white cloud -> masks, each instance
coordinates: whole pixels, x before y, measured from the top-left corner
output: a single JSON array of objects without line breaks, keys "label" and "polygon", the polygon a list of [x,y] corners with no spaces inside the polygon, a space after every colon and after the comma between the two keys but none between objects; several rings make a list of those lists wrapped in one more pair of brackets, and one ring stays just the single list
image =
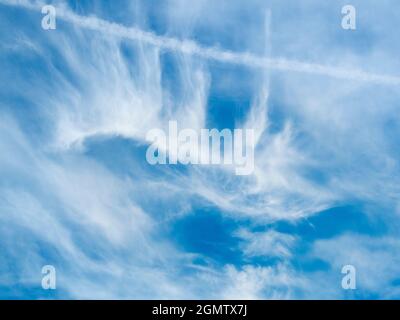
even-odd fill
[{"label": "white cloud", "polygon": [[288,258],[292,256],[292,249],[296,241],[296,237],[292,236],[288,234],[284,234],[273,230],[269,230],[264,232],[252,232],[242,229],[237,232],[238,237],[243,240],[242,251],[246,256],[251,257],[271,257]]},{"label": "white cloud", "polygon": [[256,267],[248,265],[239,270],[232,266],[228,266],[226,269],[227,276],[225,280],[228,282],[227,286],[223,288],[222,294],[225,299],[262,299],[266,297],[270,299],[288,299],[293,298],[295,289],[302,287],[303,281],[299,276],[292,273],[291,269],[284,265],[279,265],[276,267]]},{"label": "white cloud", "polygon": [[[183,53],[197,56],[226,63],[239,64],[248,66],[254,68],[264,68],[285,71],[303,72],[318,75],[323,75],[335,78],[370,82],[387,85],[400,85],[400,78],[396,76],[375,74],[356,69],[335,67],[280,58],[273,59],[260,57],[247,53],[237,53],[225,50],[225,51],[212,48],[203,47],[192,41],[187,40],[183,41],[173,38],[161,36],[135,28],[129,28],[94,17],[85,17],[74,14],[63,6],[62,10],[58,12],[58,16],[66,21],[87,29],[101,32],[105,34],[137,41],[152,45],[162,49],[177,51]],[[2,4],[17,5],[32,9],[36,9],[41,7],[41,2],[18,1],[2,0]]]},{"label": "white cloud", "polygon": [[[68,23],[55,34],[47,33],[28,38],[22,35],[14,45],[4,41],[1,48],[15,54],[26,49],[41,59],[44,74],[31,73],[29,77],[5,83],[2,90],[19,93],[19,97],[31,104],[46,127],[46,135],[29,139],[8,119],[0,122],[1,176],[12,186],[1,185],[2,218],[12,228],[22,227],[56,248],[65,259],[71,259],[63,282],[71,295],[77,297],[184,297],[207,296],[201,285],[203,277],[208,279],[216,297],[293,297],[291,287],[302,288],[312,296],[312,289],[321,286],[321,282],[306,281],[286,265],[259,267],[196,268],[192,265],[191,256],[154,237],[161,223],[181,216],[191,210],[191,199],[199,197],[216,206],[225,214],[250,219],[254,224],[282,220],[294,221],[348,200],[359,199],[392,206],[398,197],[397,125],[390,122],[396,121],[399,79],[395,76],[381,75],[374,73],[385,59],[387,49],[375,49],[372,67],[362,71],[353,69],[354,55],[325,52],[322,45],[318,47],[332,66],[273,58],[274,35],[293,33],[274,30],[274,12],[262,7],[266,15],[258,38],[246,37],[246,44],[264,48],[259,56],[246,47],[239,53],[180,39],[175,35],[186,26],[180,35],[189,40],[199,24],[222,28],[226,21],[220,17],[221,7],[209,17],[209,1],[191,7],[189,20],[186,14],[186,4],[179,1],[170,4],[167,31],[173,35],[162,36],[134,27],[127,27],[91,16],[78,16],[63,5],[58,16]],[[80,152],[89,138],[99,136],[122,136],[144,146],[146,132],[153,128],[165,128],[171,118],[190,128],[206,127],[210,89],[214,85],[210,70],[216,61],[232,66],[248,67],[260,81],[254,86],[248,112],[243,119],[235,119],[237,125],[256,129],[257,138],[255,175],[240,179],[224,168],[192,167],[183,173],[169,168],[160,168],[160,175],[151,175],[135,163],[122,177],[108,170],[96,160]],[[275,231],[256,233],[243,231],[239,234],[246,242],[242,249],[248,257],[263,255],[290,259],[295,238]],[[357,246],[353,251],[362,268],[367,268],[366,257],[371,251],[377,260],[389,257],[389,253],[364,245],[363,240],[337,239],[341,244]],[[176,205],[155,217],[140,206],[140,199],[155,196],[160,200]],[[169,88],[163,81],[169,77],[162,63],[166,54],[171,55],[178,79]],[[335,246],[333,240],[315,244],[316,255],[333,262],[332,252]],[[186,287],[177,275],[182,266],[198,270]],[[100,248],[102,261],[97,261],[80,246],[79,241]],[[35,245],[27,245],[31,260],[39,265],[43,260]],[[21,5],[36,10],[41,2],[4,1],[0,3]],[[305,52],[310,49],[300,40],[291,44],[294,51]],[[396,272],[393,267],[385,267],[383,277],[388,284]],[[282,126],[273,130],[274,110],[282,116]],[[395,251],[396,240],[382,239],[381,245]],[[368,290],[378,288],[377,277],[365,281]],[[312,37],[314,42],[325,37],[321,30],[313,30]],[[29,280],[35,278],[25,263],[21,267]],[[358,58],[366,65],[372,55],[365,53]],[[340,296],[340,292],[332,289],[331,294]],[[77,226],[84,239],[77,237]],[[127,283],[115,284],[122,277]],[[230,9],[238,14],[240,7]],[[391,64],[385,61],[385,71]],[[398,262],[393,257],[390,266]],[[277,85],[271,88],[272,79]]]},{"label": "white cloud", "polygon": [[[378,293],[383,298],[389,299],[397,296],[400,291],[392,282],[398,279],[398,268],[400,257],[399,252],[400,242],[397,238],[389,237],[378,237],[364,236],[353,234],[347,234],[331,239],[317,241],[313,247],[312,254],[317,257],[327,261],[331,264],[333,271],[339,275],[341,270],[344,265],[353,265],[356,269],[356,283],[359,292],[365,292]],[[338,277],[338,281],[342,278]]]}]

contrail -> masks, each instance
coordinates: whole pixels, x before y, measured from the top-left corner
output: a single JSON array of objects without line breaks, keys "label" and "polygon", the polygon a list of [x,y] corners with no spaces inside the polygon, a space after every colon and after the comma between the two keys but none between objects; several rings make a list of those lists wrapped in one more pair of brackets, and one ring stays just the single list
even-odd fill
[{"label": "contrail", "polygon": [[[249,53],[239,53],[227,50],[223,50],[213,47],[204,47],[191,40],[180,40],[172,37],[162,36],[133,27],[128,27],[92,16],[81,16],[74,13],[65,6],[57,9],[57,18],[58,18],[82,28],[99,32],[121,38],[136,41],[140,41],[147,44],[152,45],[164,50],[174,51],[189,55],[197,56],[202,58],[231,64],[247,66],[253,68],[259,68],[322,75],[335,78],[375,83],[386,85],[400,85],[400,77],[370,73],[362,70],[343,68],[280,58],[268,58],[259,56]],[[33,3],[27,0],[0,0],[2,4],[17,6],[40,11],[44,3],[37,2]]]}]

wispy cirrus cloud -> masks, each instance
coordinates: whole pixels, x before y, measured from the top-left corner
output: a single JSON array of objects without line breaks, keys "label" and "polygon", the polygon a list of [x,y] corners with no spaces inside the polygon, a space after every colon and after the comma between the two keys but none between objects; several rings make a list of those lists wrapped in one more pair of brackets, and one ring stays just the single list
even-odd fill
[{"label": "wispy cirrus cloud", "polygon": [[[311,31],[308,40],[323,44],[315,50],[332,63],[306,63],[300,58],[272,58],[285,46],[300,54],[309,50],[302,40],[288,44],[277,35],[294,36],[290,16],[275,3],[253,2],[249,4],[254,29],[240,22],[230,33],[249,30],[243,50],[224,49],[204,44],[203,34],[217,42],[226,35],[216,29],[243,14],[242,4],[233,3],[223,18],[209,9],[208,2],[191,7],[191,28],[186,28],[186,2],[171,1],[166,4],[167,10],[159,10],[138,2],[136,13],[145,21],[147,12],[153,24],[131,27],[132,21],[118,23],[96,17],[96,8],[89,5],[91,15],[77,14],[63,1],[56,2],[59,24],[55,33],[40,30],[40,7],[44,2],[2,0],[2,33],[1,90],[1,148],[0,170],[2,178],[0,198],[1,218],[11,231],[1,230],[0,236],[10,249],[3,251],[1,284],[21,283],[27,287],[39,286],[37,270],[51,259],[60,267],[60,297],[101,298],[271,298],[315,297],[315,290],[326,289],[326,297],[344,297],[340,287],[340,264],[351,263],[351,253],[335,256],[336,243],[343,249],[355,239],[356,249],[364,252],[365,238],[352,235],[342,239],[339,234],[328,240],[308,239],[296,227],[326,209],[345,204],[363,203],[372,222],[376,215],[393,224],[398,198],[397,105],[399,80],[395,68],[391,68],[391,49],[380,44],[369,51],[343,54],[341,44],[333,41],[327,49],[323,46],[327,27],[312,30],[309,19],[312,1],[308,1],[296,27]],[[144,161],[145,135],[150,128],[166,128],[170,118],[191,129],[225,126],[255,128],[257,141],[254,176],[237,177],[223,167],[150,167]],[[236,254],[235,258],[216,258],[204,249],[211,232],[205,227],[195,245],[174,239],[175,223],[199,215],[204,208],[217,211],[219,216],[233,223],[222,251]],[[329,270],[310,270],[298,268],[304,252],[297,251],[298,246],[311,250],[305,258],[325,260]],[[385,267],[385,284],[396,278],[396,269]],[[382,247],[395,251],[395,240],[378,240]],[[275,230],[279,222],[289,223],[293,232]],[[22,14],[24,23],[12,28],[14,14]],[[365,291],[380,291],[378,281],[372,285],[365,285]],[[321,19],[329,19],[327,5],[321,5]],[[157,30],[156,22],[165,24],[166,33]],[[277,262],[260,262],[259,258],[279,258]],[[356,57],[363,68],[352,68]],[[387,253],[372,249],[379,258]],[[251,43],[262,53],[252,53]],[[381,68],[389,72],[371,72]],[[188,231],[195,237],[197,229]],[[371,68],[363,61],[371,61]]]},{"label": "wispy cirrus cloud", "polygon": [[[121,38],[137,41],[157,47],[160,49],[175,51],[225,63],[237,64],[255,68],[262,68],[285,71],[301,72],[343,79],[369,82],[386,85],[400,85],[400,78],[395,75],[385,75],[375,74],[355,69],[337,67],[280,58],[259,57],[250,53],[238,53],[230,51],[213,48],[204,47],[193,41],[185,40],[179,40],[171,37],[161,36],[132,27],[130,28],[94,17],[86,17],[77,15],[70,11],[64,5],[58,13],[59,18],[80,27],[85,28]],[[5,0],[1,3],[12,5],[20,6],[32,9],[40,9],[44,4],[44,2],[38,2]]]}]

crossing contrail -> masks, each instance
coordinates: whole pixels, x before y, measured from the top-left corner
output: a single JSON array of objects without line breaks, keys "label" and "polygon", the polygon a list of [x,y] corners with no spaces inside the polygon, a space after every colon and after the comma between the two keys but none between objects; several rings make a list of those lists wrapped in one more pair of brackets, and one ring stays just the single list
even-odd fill
[{"label": "crossing contrail", "polygon": [[[75,14],[65,6],[57,8],[57,18],[85,29],[99,32],[121,38],[140,42],[155,46],[161,49],[171,51],[180,52],[184,54],[196,56],[201,58],[220,62],[257,68],[321,75],[334,78],[376,83],[384,85],[400,85],[400,77],[396,76],[378,74],[367,72],[362,70],[331,66],[282,58],[272,58],[264,57],[249,53],[242,53],[211,47],[206,47],[190,40],[182,40],[167,36],[163,36],[134,27],[128,27],[101,19],[94,16],[83,16]],[[44,3],[40,2],[33,2],[26,0],[0,0],[2,4],[17,6],[40,11]]]}]

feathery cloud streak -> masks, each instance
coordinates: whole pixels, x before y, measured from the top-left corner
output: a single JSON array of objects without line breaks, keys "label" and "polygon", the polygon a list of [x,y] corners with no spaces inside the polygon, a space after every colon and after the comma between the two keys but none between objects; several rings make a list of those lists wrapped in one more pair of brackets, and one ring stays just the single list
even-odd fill
[{"label": "feathery cloud streak", "polygon": [[[128,27],[92,16],[87,17],[78,15],[63,6],[57,10],[57,17],[82,28],[89,29],[113,36],[136,41],[140,41],[157,47],[161,49],[181,52],[181,53],[226,63],[242,65],[254,68],[261,68],[284,71],[296,72],[326,76],[341,79],[368,82],[384,85],[391,85],[396,86],[400,85],[400,77],[391,75],[374,74],[360,70],[348,68],[343,68],[280,58],[271,58],[261,57],[247,52],[241,53],[210,47],[204,47],[193,41],[189,40],[181,40],[170,37],[157,35],[151,32],[147,32],[135,27]],[[39,2],[33,3],[23,0],[0,0],[0,3],[11,5],[21,6],[33,10],[40,10],[43,4]]]}]

